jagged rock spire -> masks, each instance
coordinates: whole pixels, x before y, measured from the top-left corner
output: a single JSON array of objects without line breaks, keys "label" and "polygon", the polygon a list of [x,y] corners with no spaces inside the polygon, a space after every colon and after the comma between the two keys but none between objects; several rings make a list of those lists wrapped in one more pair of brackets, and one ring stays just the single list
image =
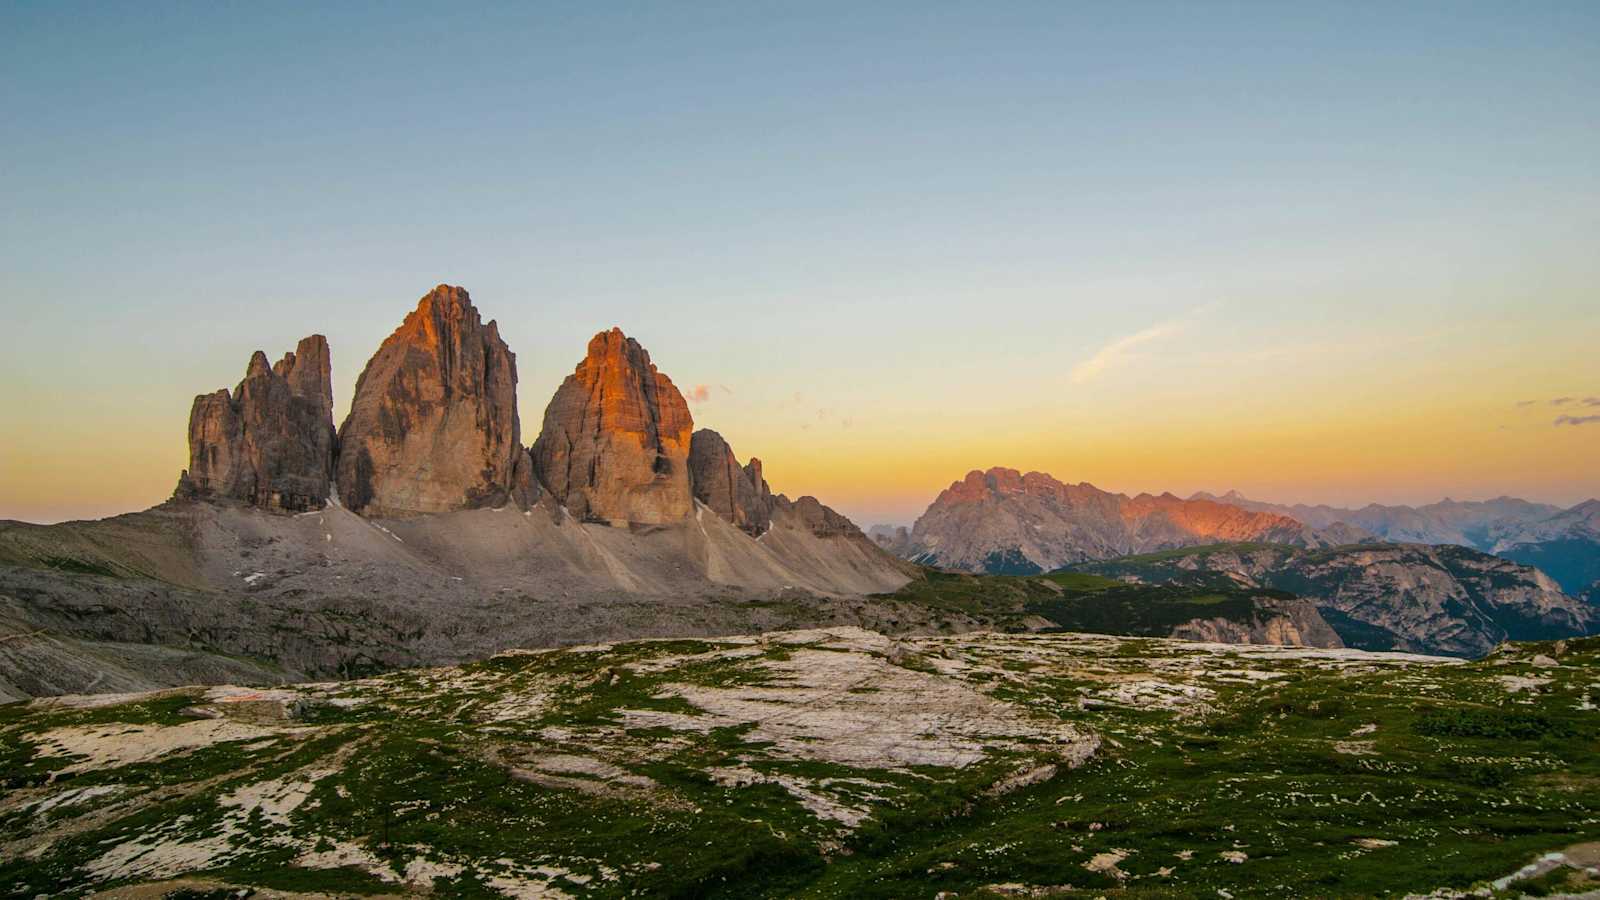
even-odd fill
[{"label": "jagged rock spire", "polygon": [[258,350],[252,355],[245,377],[231,395],[226,389],[194,398],[189,425],[189,467],[180,478],[178,494],[236,499],[272,511],[297,511],[320,508],[328,498],[335,456],[329,348],[325,337],[314,334],[300,341],[295,351],[285,355],[276,366],[269,365],[266,355]]},{"label": "jagged rock spire", "polygon": [[683,396],[665,374],[659,373],[640,344],[615,327],[590,339],[586,356],[555,393],[545,413],[542,431],[532,450],[536,470],[545,487],[576,517],[618,525],[671,523],[689,516],[692,506],[688,459],[693,421]]},{"label": "jagged rock spire", "polygon": [[357,383],[351,410],[339,433],[338,485],[342,502],[350,509],[371,516],[397,516],[532,501],[535,490],[529,457],[521,444],[515,392],[517,379],[515,358],[500,336],[495,321],[483,324],[465,289],[441,284],[425,296],[371,358]]},{"label": "jagged rock spire", "polygon": [[702,428],[692,434],[689,464],[695,498],[718,515],[753,535],[760,535],[770,527],[772,500],[770,492],[762,476],[760,459],[752,458],[747,466],[740,467],[732,449],[718,432]]}]

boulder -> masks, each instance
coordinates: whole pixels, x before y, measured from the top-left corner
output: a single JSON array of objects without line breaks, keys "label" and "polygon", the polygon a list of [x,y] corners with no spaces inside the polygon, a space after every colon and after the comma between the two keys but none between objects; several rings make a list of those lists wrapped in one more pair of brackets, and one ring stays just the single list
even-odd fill
[{"label": "boulder", "polygon": [[195,397],[189,423],[189,467],[180,477],[178,495],[239,500],[270,511],[293,512],[322,508],[329,496],[335,455],[329,349],[325,337],[316,334],[302,340],[273,367],[260,350],[252,356],[245,377],[231,394],[225,389]]},{"label": "boulder", "polygon": [[535,468],[545,488],[575,517],[617,526],[666,524],[687,518],[692,509],[689,462],[692,419],[685,399],[667,376],[659,372],[639,343],[615,329],[597,334],[589,343],[586,356],[560,386],[546,409],[542,430],[532,449]]},{"label": "boulder", "polygon": [[344,506],[367,516],[387,517],[533,502],[537,489],[522,445],[516,402],[516,362],[493,321],[484,324],[465,289],[441,284],[426,295],[374,354],[357,382],[351,410],[339,433],[338,487]]}]

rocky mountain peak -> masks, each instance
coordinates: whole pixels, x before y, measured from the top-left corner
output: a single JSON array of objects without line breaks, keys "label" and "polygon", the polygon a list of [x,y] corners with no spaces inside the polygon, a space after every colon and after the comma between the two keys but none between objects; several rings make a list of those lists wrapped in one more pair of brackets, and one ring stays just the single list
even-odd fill
[{"label": "rocky mountain peak", "polygon": [[516,362],[493,321],[484,325],[465,288],[441,284],[425,296],[371,358],[357,383],[351,411],[341,428],[338,480],[341,497],[348,508],[372,516],[408,515],[503,504],[511,499],[530,504],[535,492],[531,463],[520,443],[520,426],[516,406]]},{"label": "rocky mountain peak", "polygon": [[[1062,498],[1074,490],[1045,472],[1031,471],[1025,474],[1016,469],[1004,467],[994,467],[987,470],[972,470],[960,481],[954,483],[942,493],[936,503],[965,503],[979,502],[1014,495]],[[1085,484],[1077,487],[1093,490],[1092,486]]]},{"label": "rocky mountain peak", "polygon": [[943,491],[914,526],[908,541],[893,542],[897,552],[915,561],[976,572],[1036,572],[1084,560],[1226,541],[1266,541],[1318,546],[1329,543],[1311,529],[1287,516],[1252,511],[1206,499],[1183,500],[1170,493],[1129,496],[1100,490],[1087,483],[1068,485],[1046,473],[1000,467],[973,471]]},{"label": "rocky mountain peak", "polygon": [[563,382],[546,409],[542,430],[532,449],[536,469],[546,488],[576,517],[616,525],[668,523],[686,518],[692,510],[689,458],[693,421],[683,396],[666,375],[658,371],[645,348],[616,328],[596,334],[588,344],[586,356]]},{"label": "rocky mountain peak", "polygon": [[761,462],[754,458],[746,467],[740,467],[732,449],[718,432],[708,429],[702,429],[692,433],[689,461],[691,480],[695,498],[718,515],[754,536],[764,533],[771,525],[771,496],[765,480],[761,476]]},{"label": "rocky mountain peak", "polygon": [[239,500],[272,511],[297,511],[320,508],[328,498],[335,454],[329,350],[325,337],[315,334],[305,339],[274,368],[264,352],[256,350],[247,366],[245,377],[231,394],[226,389],[196,397],[192,406],[189,427],[189,467],[180,477],[178,494]]},{"label": "rocky mountain peak", "polygon": [[273,373],[273,369],[265,353],[260,350],[255,350],[248,364],[245,379],[249,380],[264,377]]},{"label": "rocky mountain peak", "polygon": [[745,474],[761,495],[770,495],[770,490],[763,474],[763,462],[758,458],[752,456],[744,469]]},{"label": "rocky mountain peak", "polygon": [[274,373],[285,379],[295,393],[310,398],[314,397],[326,402],[326,416],[331,423],[332,413],[332,393],[331,354],[326,338],[321,335],[312,335],[302,340],[296,351],[288,352],[273,368]]},{"label": "rocky mountain peak", "polygon": [[788,511],[792,511],[803,525],[816,535],[826,537],[847,536],[864,538],[857,527],[847,517],[824,505],[813,496],[807,495],[800,497],[791,503],[782,494],[777,499],[779,507]]},{"label": "rocky mountain peak", "polygon": [[486,326],[482,325],[479,313],[472,303],[469,293],[462,287],[440,284],[422,298],[415,309],[407,315],[390,340],[398,338],[418,347],[439,348],[449,342],[456,331],[480,331],[486,328],[494,330],[494,337],[498,339],[497,324],[492,321]]}]

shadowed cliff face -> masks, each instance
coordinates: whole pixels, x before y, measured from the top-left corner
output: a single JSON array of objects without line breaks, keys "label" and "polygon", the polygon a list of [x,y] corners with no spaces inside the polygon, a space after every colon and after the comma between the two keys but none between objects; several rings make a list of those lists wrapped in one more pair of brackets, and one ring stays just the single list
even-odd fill
[{"label": "shadowed cliff face", "polygon": [[376,352],[358,380],[350,413],[340,431],[339,490],[345,506],[370,516],[392,516],[501,505],[514,498],[525,504],[532,500],[532,473],[522,446],[515,397],[516,359],[501,339],[495,321],[484,325],[466,290],[441,284],[426,296]]},{"label": "shadowed cliff face", "polygon": [[689,461],[695,498],[721,517],[756,537],[764,533],[771,525],[772,497],[762,474],[760,460],[752,458],[748,466],[741,467],[730,446],[716,431],[702,429],[693,433]]},{"label": "shadowed cliff face", "polygon": [[619,525],[671,523],[686,518],[693,508],[688,460],[693,423],[686,402],[669,377],[657,371],[641,345],[615,328],[598,334],[589,342],[587,356],[562,383],[546,409],[542,431],[531,451],[544,486],[577,518]]},{"label": "shadowed cliff face", "polygon": [[912,559],[966,571],[1046,571],[1069,563],[1163,549],[1232,541],[1259,541],[1314,546],[1333,542],[1291,518],[1204,500],[1186,501],[1170,494],[1129,496],[1104,492],[1088,484],[1066,485],[1043,473],[994,468],[986,472],[974,471],[942,492],[915,525],[907,540],[893,549]]},{"label": "shadowed cliff face", "polygon": [[273,367],[259,350],[253,355],[244,378],[232,394],[225,390],[195,397],[189,424],[189,467],[180,478],[179,494],[230,498],[273,511],[298,511],[320,508],[326,501],[333,472],[335,439],[332,422],[332,403],[329,348],[323,335],[314,335],[301,340],[295,352],[288,353]]}]

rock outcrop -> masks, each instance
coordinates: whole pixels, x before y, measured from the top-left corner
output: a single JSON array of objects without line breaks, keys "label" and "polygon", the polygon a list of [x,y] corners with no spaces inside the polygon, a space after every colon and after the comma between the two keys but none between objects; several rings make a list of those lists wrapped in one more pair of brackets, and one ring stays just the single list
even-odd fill
[{"label": "rock outcrop", "polygon": [[782,519],[819,537],[847,537],[876,549],[876,544],[864,535],[851,520],[809,495],[792,500],[782,494],[773,495],[765,479],[761,460],[752,457],[748,465],[740,467],[732,449],[718,433],[708,428],[693,433],[690,456],[691,481],[695,499],[724,519],[757,537],[767,532],[775,519]]},{"label": "rock outcrop", "polygon": [[907,557],[913,554],[911,532],[909,528],[903,525],[875,524],[868,528],[865,533],[872,541],[887,552],[898,556]]},{"label": "rock outcrop", "polygon": [[544,486],[576,518],[619,526],[667,524],[685,519],[693,511],[689,461],[693,424],[687,404],[669,377],[659,372],[639,343],[616,328],[596,335],[589,343],[586,356],[560,386],[546,409],[542,430],[532,449],[535,467]]},{"label": "rock outcrop", "polygon": [[1256,599],[1254,613],[1243,621],[1219,617],[1197,618],[1176,626],[1170,635],[1174,638],[1219,643],[1336,648],[1345,646],[1344,642],[1311,602],[1299,599],[1273,599],[1262,597]]},{"label": "rock outcrop", "polygon": [[338,487],[344,506],[368,516],[401,516],[534,501],[536,489],[531,462],[521,444],[516,399],[516,365],[493,320],[484,325],[466,290],[442,284],[426,295],[373,356],[357,382],[352,408],[339,433]]},{"label": "rock outcrop", "polygon": [[260,350],[252,356],[244,378],[231,395],[226,389],[195,397],[189,423],[189,467],[180,477],[178,495],[235,499],[272,511],[300,511],[321,508],[328,499],[335,455],[329,349],[325,337],[316,334],[300,341],[295,352],[287,353],[274,367]]},{"label": "rock outcrop", "polygon": [[779,494],[774,499],[775,509],[792,515],[814,534],[820,537],[852,537],[859,538],[871,546],[876,547],[848,518],[821,503],[815,497],[807,495],[790,502],[785,495]]},{"label": "rock outcrop", "polygon": [[762,474],[760,459],[752,458],[747,466],[740,466],[730,446],[716,431],[702,428],[692,434],[689,462],[692,488],[696,499],[718,515],[754,536],[758,536],[770,528],[772,496]]},{"label": "rock outcrop", "polygon": [[1066,485],[1039,471],[1023,474],[1014,469],[992,468],[985,472],[974,471],[945,490],[916,522],[908,540],[896,546],[904,556],[920,563],[973,572],[1032,574],[1077,562],[1159,550],[1234,541],[1281,543],[1302,546],[1327,546],[1341,542],[1286,516],[1242,509],[1229,504],[1202,500],[1185,501],[1171,494],[1130,496],[1102,491],[1089,484]]}]

